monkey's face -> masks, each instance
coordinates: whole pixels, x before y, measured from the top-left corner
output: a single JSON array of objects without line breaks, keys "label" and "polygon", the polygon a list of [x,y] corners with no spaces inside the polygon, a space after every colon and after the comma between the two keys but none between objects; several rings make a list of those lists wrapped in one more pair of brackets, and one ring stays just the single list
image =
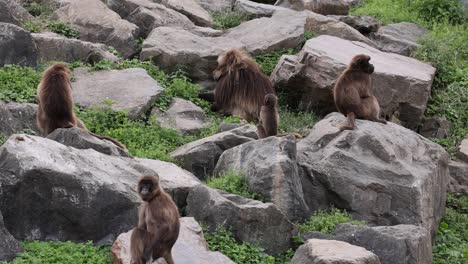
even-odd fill
[{"label": "monkey's face", "polygon": [[372,74],[374,71],[374,65],[369,62],[371,58],[369,56],[362,54],[358,55],[356,55],[352,60],[350,67],[353,69],[359,70],[369,74]]},{"label": "monkey's face", "polygon": [[141,197],[143,201],[149,201],[156,195],[156,191],[158,188],[158,182],[153,180],[146,180],[144,179],[140,181],[138,187],[138,192]]}]

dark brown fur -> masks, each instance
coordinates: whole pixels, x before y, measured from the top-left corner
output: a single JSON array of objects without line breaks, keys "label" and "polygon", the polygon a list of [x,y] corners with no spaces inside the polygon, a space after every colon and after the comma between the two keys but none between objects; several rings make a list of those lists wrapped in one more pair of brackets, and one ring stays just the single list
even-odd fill
[{"label": "dark brown fur", "polygon": [[215,101],[215,108],[221,110],[226,113],[239,116],[249,122],[258,121],[259,117],[260,109],[263,104],[264,100],[266,94],[276,94],[272,82],[261,70],[254,60],[241,50],[233,49],[219,56],[218,61],[218,66],[214,72],[214,77],[217,81],[214,97]]},{"label": "dark brown fur", "polygon": [[76,116],[73,109],[73,104],[72,91],[70,77],[70,72],[67,66],[63,64],[54,64],[45,71],[37,90],[38,111],[36,119],[38,127],[46,137],[56,129],[65,128],[78,127],[86,131],[95,137],[110,141],[122,149],[126,150],[126,148],[123,144],[112,138],[105,136],[98,135],[87,130],[83,122],[78,118]]},{"label": "dark brown fur", "polygon": [[279,120],[278,107],[277,103],[278,99],[274,94],[267,94],[265,97],[263,106],[261,107],[259,120],[260,124],[257,125],[257,127],[259,138],[263,138],[271,136],[276,136],[278,131]]},{"label": "dark brown fur", "polygon": [[171,198],[159,185],[159,180],[157,176],[145,176],[140,179],[138,183],[137,191],[143,201],[139,208],[138,226],[133,231],[131,238],[131,264],[145,264],[151,257],[154,261],[162,257],[170,264],[174,264],[171,251],[173,246],[178,238],[180,226],[178,209]]},{"label": "dark brown fur", "polygon": [[348,67],[340,76],[336,82],[334,89],[334,96],[335,104],[339,112],[346,116],[349,124],[340,127],[340,130],[352,130],[355,126],[355,118],[369,120],[386,124],[385,120],[379,118],[380,112],[379,104],[375,96],[373,96],[371,92],[372,86],[371,74],[373,73],[374,69],[373,65],[369,63],[371,57],[361,54],[354,57]]}]

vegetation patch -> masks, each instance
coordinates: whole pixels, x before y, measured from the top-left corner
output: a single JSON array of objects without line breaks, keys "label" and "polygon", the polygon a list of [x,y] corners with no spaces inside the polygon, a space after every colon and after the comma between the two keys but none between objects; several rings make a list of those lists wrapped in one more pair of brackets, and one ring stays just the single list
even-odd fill
[{"label": "vegetation patch", "polygon": [[23,67],[15,65],[6,65],[2,68],[0,68],[0,100],[8,102],[13,101],[22,103],[27,102],[35,102],[35,98],[36,90],[40,80],[41,76],[41,71],[30,67]]},{"label": "vegetation patch", "polygon": [[230,170],[222,175],[218,177],[213,177],[207,180],[206,184],[210,187],[221,190],[244,197],[256,200],[260,200],[260,201],[264,200],[260,194],[254,193],[249,190],[246,176],[243,173],[234,171],[235,170]]},{"label": "vegetation patch", "polygon": [[7,137],[4,135],[0,133],[0,146],[4,144],[7,140]]},{"label": "vegetation patch", "polygon": [[47,31],[53,32],[66,37],[69,38],[79,38],[80,34],[77,30],[73,29],[73,28],[70,24],[59,22],[54,21],[38,20],[32,20],[34,21],[29,21],[25,22],[24,27],[24,29],[32,33],[38,33],[42,32]]},{"label": "vegetation patch", "polygon": [[260,67],[263,73],[267,75],[268,76],[270,76],[278,63],[282,55],[293,55],[297,53],[297,50],[293,49],[286,49],[288,50],[279,51],[275,51],[262,54],[255,57],[256,62]]},{"label": "vegetation patch", "polygon": [[214,29],[224,30],[238,26],[242,23],[246,21],[250,20],[254,18],[252,15],[239,11],[226,9],[226,10],[210,12],[213,19]]},{"label": "vegetation patch", "polygon": [[27,0],[22,6],[32,15],[36,17],[45,18],[50,16],[53,12],[55,8],[52,5],[48,4],[35,2],[32,0]]},{"label": "vegetation patch", "polygon": [[306,135],[309,131],[319,120],[316,114],[312,112],[299,112],[290,110],[285,107],[281,107],[279,111],[280,117],[279,134],[288,133],[296,133],[302,135]]},{"label": "vegetation patch", "polygon": [[309,232],[316,231],[328,234],[333,234],[337,225],[344,223],[350,223],[356,225],[363,225],[366,223],[362,221],[353,220],[351,215],[347,212],[343,210],[333,208],[327,211],[319,210],[314,213],[306,222],[298,225],[299,234],[303,234]]}]

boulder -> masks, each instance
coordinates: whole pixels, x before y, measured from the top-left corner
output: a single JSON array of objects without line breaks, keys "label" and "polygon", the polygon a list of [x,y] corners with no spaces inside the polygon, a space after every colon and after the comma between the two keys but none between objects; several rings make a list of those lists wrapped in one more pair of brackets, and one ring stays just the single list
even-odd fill
[{"label": "boulder", "polygon": [[258,138],[256,131],[256,127],[253,125],[245,125],[245,126],[225,132],[217,134],[189,143],[178,148],[170,154],[172,158],[176,159],[181,163],[183,168],[191,172],[200,179],[204,179],[212,175],[219,158],[224,151],[244,143],[252,141]]},{"label": "boulder", "polygon": [[319,14],[326,15],[347,15],[349,11],[349,7],[348,3],[344,0],[278,0],[274,5],[289,8],[297,11],[308,10]]},{"label": "boulder", "polygon": [[124,58],[129,58],[137,52],[138,45],[137,40],[139,32],[139,28],[135,25],[123,19],[116,13],[108,8],[104,3],[99,0],[83,0],[77,1],[69,0],[65,0],[61,7],[52,14],[51,19],[66,23],[70,23],[74,28],[80,32],[80,40],[85,41],[103,43],[114,48],[121,53]]},{"label": "boulder", "polygon": [[333,205],[351,212],[356,218],[377,225],[387,225],[408,224],[419,225],[430,231],[435,231],[444,213],[448,180],[448,153],[440,146],[422,137],[416,133],[393,123],[384,124],[357,119],[355,130],[340,132],[338,127],[347,121],[341,114],[334,113],[317,123],[307,137],[297,144],[297,159],[302,170],[300,171],[305,197],[314,197],[307,201],[309,206],[313,210]]},{"label": "boulder", "polygon": [[232,48],[242,48],[243,46],[239,41],[223,37],[202,37],[183,29],[166,27],[158,27],[152,31],[143,44],[143,49],[140,56],[140,60],[145,60],[152,59],[155,64],[169,72],[174,71],[183,67],[186,71],[189,77],[196,81],[203,80],[212,79],[212,72],[217,66],[217,59],[220,54]]},{"label": "boulder", "polygon": [[38,50],[38,60],[42,62],[58,61],[71,62],[79,61],[92,64],[101,60],[118,61],[118,57],[111,53],[106,45],[88,42],[64,37],[54,33],[49,32],[45,33],[35,33],[31,34]]},{"label": "boulder", "polygon": [[15,133],[22,133],[27,131],[30,134],[40,134],[39,128],[37,126],[36,119],[37,105],[29,103],[19,103],[13,102],[7,103],[0,101],[0,133],[8,136]]},{"label": "boulder", "polygon": [[100,139],[92,135],[88,132],[79,128],[76,127],[72,128],[60,128],[55,130],[47,136],[47,138],[58,142],[67,146],[73,147],[79,149],[93,149],[101,153],[108,155],[127,157],[132,157],[129,153],[124,150],[120,148],[110,141]]},{"label": "boulder", "polygon": [[274,204],[270,203],[265,203],[226,193],[213,189],[203,185],[199,185],[190,192],[187,201],[187,215],[192,216],[198,221],[206,224],[209,232],[214,232],[222,228],[232,231],[235,238],[239,241],[243,241],[257,244],[264,249],[269,254],[278,254],[284,252],[292,246],[292,237],[295,231],[294,226]]},{"label": "boulder", "polygon": [[305,17],[301,15],[296,16],[296,12],[288,10],[276,12],[271,18],[259,18],[245,22],[238,26],[228,30],[224,37],[239,41],[244,45],[247,52],[254,55],[277,50],[292,49],[299,47],[304,41],[304,33]]},{"label": "boulder", "polygon": [[[191,217],[180,218],[180,231],[178,239],[172,249],[172,254],[175,263],[182,264],[209,264],[213,263],[220,264],[235,264],[229,258],[218,252],[213,252],[209,251],[206,240],[205,240],[201,226]],[[130,240],[133,230],[122,234],[121,234],[114,243],[111,249],[111,255],[115,264],[130,264],[131,257],[130,252]],[[159,263],[155,261],[154,263]]]},{"label": "boulder", "polygon": [[450,161],[449,164],[450,182],[449,180],[448,190],[450,193],[457,194],[461,194],[468,195],[468,163],[456,161]]},{"label": "boulder", "polygon": [[34,17],[25,9],[19,4],[14,0],[1,0],[0,3],[0,22],[9,23],[22,27],[24,23],[24,22],[32,20]]},{"label": "boulder", "polygon": [[373,93],[377,98],[381,108],[381,112],[385,117],[397,120],[404,126],[415,130],[422,120],[431,91],[431,87],[436,69],[430,65],[414,59],[391,53],[384,53],[363,43],[350,41],[330,36],[322,35],[308,41],[297,56],[283,56],[272,74],[271,78],[276,86],[290,95],[288,99],[291,106],[298,106],[303,109],[313,109],[323,114],[335,111],[335,106],[332,92],[336,80],[345,69],[353,57],[358,54],[368,54],[371,58],[371,62],[375,67],[375,71],[372,76],[373,82]]},{"label": "boulder", "polygon": [[195,0],[201,7],[210,12],[217,11],[231,10],[236,0]]},{"label": "boulder", "polygon": [[430,117],[432,118],[425,119],[422,124],[420,128],[418,129],[418,133],[427,138],[435,138],[442,139],[447,138],[450,134],[451,127],[452,125],[450,121],[443,117]]},{"label": "boulder", "polygon": [[163,112],[156,108],[153,109],[152,114],[161,125],[162,127],[167,128],[172,128],[177,130],[180,134],[185,135],[191,135],[199,133],[202,129],[207,128],[210,124],[207,119],[206,115],[202,108],[201,108],[190,101],[178,98],[174,98],[171,104],[167,110]]},{"label": "boulder", "polygon": [[268,16],[269,17],[273,15],[276,11],[285,10],[285,8],[277,6],[267,4],[259,3],[253,1],[245,0],[236,0],[238,1],[234,1],[233,8],[233,9],[243,13],[249,14],[258,17]]},{"label": "boulder", "polygon": [[219,159],[214,172],[215,175],[222,175],[231,170],[242,172],[247,177],[248,186],[250,191],[261,194],[266,200],[273,203],[292,221],[296,221],[306,220],[309,211],[304,199],[301,182],[298,174],[298,170],[296,160],[296,140],[294,136],[286,137],[272,137],[243,144],[225,151]]},{"label": "boulder", "polygon": [[344,242],[333,240],[327,240],[311,239],[298,248],[291,261],[291,264],[306,264],[304,263],[313,264],[380,264],[379,258],[373,253],[361,247],[354,246]]},{"label": "boulder", "polygon": [[378,30],[380,26],[379,22],[374,17],[368,16],[355,16],[335,15],[331,15],[327,16],[340,21],[343,22],[359,31],[361,33],[365,35],[367,35]]},{"label": "boulder", "polygon": [[213,27],[213,21],[209,13],[204,9],[200,5],[196,0],[153,0],[153,1],[161,3],[170,8],[186,16],[198,26],[209,27]]},{"label": "boulder", "polygon": [[404,22],[399,22],[401,23],[387,25],[380,28],[376,33],[372,35],[372,39],[377,43],[382,51],[396,53],[401,55],[408,56],[420,45],[416,42],[425,36],[428,32],[427,30],[420,26],[414,23]]},{"label": "boulder", "polygon": [[[330,239],[342,241],[357,246],[362,247],[376,254],[382,264],[405,264],[432,263],[432,252],[431,235],[428,231],[421,227],[412,225],[380,226],[376,227],[358,226],[347,224],[341,224],[335,229],[334,234]],[[305,234],[303,238],[307,239],[316,238],[316,234]]]},{"label": "boulder", "polygon": [[216,133],[220,133],[232,130],[240,127],[244,125],[240,123],[222,123],[219,127]]},{"label": "boulder", "polygon": [[23,66],[36,66],[37,60],[37,50],[33,40],[30,33],[19,27],[12,24],[0,22],[0,67],[1,67],[7,64],[17,64]]},{"label": "boulder", "polygon": [[468,139],[464,139],[460,144],[457,149],[456,157],[461,160],[467,163],[468,163]]},{"label": "boulder", "polygon": [[73,95],[75,103],[82,107],[86,108],[100,106],[109,106],[114,110],[118,111],[120,110],[127,111],[129,118],[136,119],[140,117],[148,111],[163,89],[143,68],[133,68],[121,70],[117,70],[88,72],[87,68],[76,68],[74,72],[75,81],[72,83],[73,87]]},{"label": "boulder", "polygon": [[5,262],[3,261],[8,262],[13,260],[18,254],[24,251],[21,245],[8,231],[5,227],[3,217],[0,211],[0,261]]}]

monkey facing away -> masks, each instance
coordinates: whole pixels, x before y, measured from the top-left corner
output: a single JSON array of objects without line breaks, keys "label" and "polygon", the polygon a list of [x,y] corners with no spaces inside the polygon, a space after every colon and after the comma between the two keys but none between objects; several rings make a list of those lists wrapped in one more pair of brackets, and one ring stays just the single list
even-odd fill
[{"label": "monkey facing away", "polygon": [[361,54],[355,56],[347,68],[339,77],[336,82],[334,89],[334,98],[335,104],[339,112],[346,116],[348,124],[340,127],[340,130],[352,130],[355,126],[355,119],[358,118],[386,124],[385,120],[379,118],[380,112],[379,104],[375,96],[373,96],[371,92],[372,84],[371,75],[374,71],[374,66],[368,62],[371,60],[370,56]]},{"label": "monkey facing away", "polygon": [[139,181],[137,187],[137,191],[143,201],[139,208],[138,225],[133,231],[131,238],[131,264],[144,264],[151,259],[156,260],[161,257],[165,259],[168,264],[174,264],[171,250],[178,237],[180,228],[179,215],[177,207],[171,198],[160,186],[158,176],[144,176]]},{"label": "monkey facing away", "polygon": [[215,89],[214,96],[215,103],[214,108],[229,114],[236,115],[246,120],[247,122],[258,121],[260,109],[264,101],[265,95],[270,94],[276,94],[269,77],[264,74],[254,60],[244,52],[238,49],[231,49],[218,57],[218,65],[214,72],[214,78],[217,82]]},{"label": "monkey facing away", "polygon": [[279,120],[278,107],[278,101],[277,97],[273,94],[265,95],[264,103],[260,111],[259,120],[260,124],[257,125],[257,129],[259,138],[263,138],[271,136],[276,136],[278,131]]},{"label": "monkey facing away", "polygon": [[120,148],[126,151],[126,148],[123,144],[112,138],[95,134],[87,130],[83,122],[78,118],[76,116],[73,109],[74,103],[73,104],[72,90],[70,76],[70,71],[65,64],[54,64],[45,70],[37,90],[38,111],[36,116],[37,124],[42,133],[46,136],[58,128],[65,128],[78,127],[86,131],[95,137],[110,141]]}]

